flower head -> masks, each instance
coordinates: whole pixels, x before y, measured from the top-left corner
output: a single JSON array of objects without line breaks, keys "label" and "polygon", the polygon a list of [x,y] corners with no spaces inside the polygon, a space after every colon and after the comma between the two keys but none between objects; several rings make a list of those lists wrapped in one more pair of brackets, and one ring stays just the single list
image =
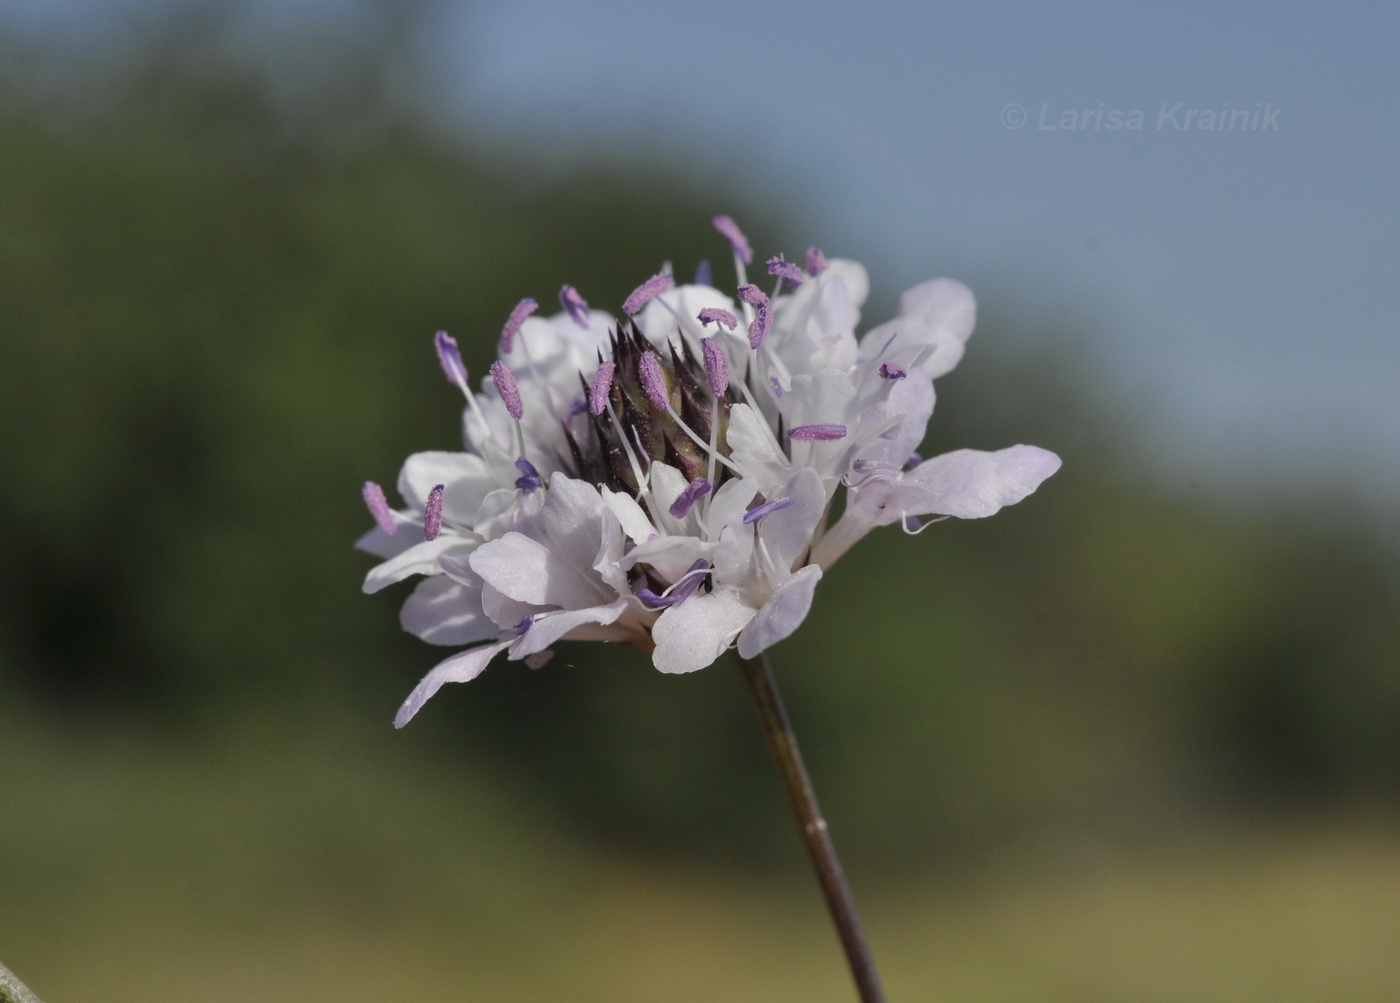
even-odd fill
[{"label": "flower head", "polygon": [[[687,672],[707,666],[732,646],[749,658],[790,635],[803,622],[822,572],[873,527],[894,524],[918,532],[921,518],[981,518],[1026,497],[1060,466],[1055,454],[1024,444],[993,452],[960,450],[924,461],[915,454],[934,406],[933,380],[957,364],[976,317],[972,294],[955,280],[935,279],[905,292],[897,317],[857,338],[855,331],[869,284],[861,265],[808,250],[805,272],[777,256],[768,265],[792,290],[771,298],[742,277],[752,253],[734,221],[718,216],[715,227],[731,242],[740,276],[734,299],[707,284],[675,286],[668,271],[642,283],[625,304],[626,322],[589,309],[575,289],[564,285],[558,316],[531,317],[535,301],[525,300],[512,314],[489,377],[473,392],[450,338],[436,341],[443,367],[467,394],[464,452],[414,454],[397,483],[406,507],[393,512],[376,485],[365,485],[365,500],[377,525],[358,544],[384,560],[365,577],[369,593],[410,576],[424,576],[401,610],[403,627],[432,643],[468,648],[433,668],[399,709],[400,727],[446,682],[470,680],[499,654],[538,665],[560,639],[615,640],[648,650],[661,672]],[[827,525],[836,493],[845,494],[841,517]]]}]

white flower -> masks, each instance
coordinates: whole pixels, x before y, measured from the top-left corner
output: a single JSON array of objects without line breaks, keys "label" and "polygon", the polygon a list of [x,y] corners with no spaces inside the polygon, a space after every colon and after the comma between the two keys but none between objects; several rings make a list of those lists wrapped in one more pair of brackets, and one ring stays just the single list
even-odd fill
[{"label": "white flower", "polygon": [[[643,282],[624,305],[634,316],[621,323],[589,306],[572,286],[561,289],[561,313],[536,318],[534,300],[522,300],[503,330],[500,359],[474,392],[451,337],[438,334],[439,361],[466,396],[463,453],[421,453],[408,458],[397,485],[406,507],[391,511],[378,485],[366,484],[365,499],[378,524],[357,545],[385,559],[366,576],[367,593],[413,575],[426,575],[402,607],[401,624],[430,643],[474,646],[440,663],[416,686],[395,717],[400,727],[446,682],[472,680],[499,652],[538,666],[559,639],[615,640],[649,650],[659,671],[684,673],[708,666],[731,646],[750,658],[791,634],[806,617],[821,573],[873,527],[895,523],[917,533],[920,516],[982,518],[1027,496],[1060,466],[1055,454],[1024,444],[993,452],[960,450],[924,461],[915,454],[935,405],[933,380],[955,367],[975,321],[975,301],[964,285],[944,278],[905,292],[897,318],[855,337],[869,282],[861,265],[808,251],[805,270],[778,257],[766,264],[776,283],[770,295],[747,281],[748,243],[730,219],[715,220],[735,251],[737,301],[705,283],[676,286],[668,270]],[[826,526],[835,495],[845,490],[841,518]]]}]

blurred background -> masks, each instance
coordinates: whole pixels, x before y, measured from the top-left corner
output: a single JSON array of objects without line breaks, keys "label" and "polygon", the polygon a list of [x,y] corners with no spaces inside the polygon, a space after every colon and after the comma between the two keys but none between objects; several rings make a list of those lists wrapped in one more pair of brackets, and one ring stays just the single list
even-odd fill
[{"label": "blurred background", "polygon": [[[363,597],[361,481],[391,483],[408,452],[457,447],[459,396],[436,369],[431,333],[447,328],[480,373],[511,305],[569,282],[610,310],[661,263],[726,258],[709,217],[734,214],[762,256],[817,246],[871,268],[867,325],[889,317],[903,288],[936,274],[961,277],[978,293],[982,317],[966,361],[944,380],[925,451],[1031,442],[1060,452],[1065,468],[1036,495],[992,519],[870,537],[828,575],[808,623],[773,658],[893,1000],[947,1001],[1392,1000],[1400,996],[1400,533],[1400,283],[1396,279],[1400,145],[1394,9],[997,4],[947,12],[918,6],[591,4],[1,1],[0,16],[0,958],[47,1000],[851,1000],[849,982],[737,672],[661,677],[637,651],[567,643],[542,671],[502,662],[470,686],[448,687],[401,733],[389,721],[405,693],[443,654],[398,630],[399,590]],[[1204,113],[1243,109],[1255,125],[1203,132]]]}]

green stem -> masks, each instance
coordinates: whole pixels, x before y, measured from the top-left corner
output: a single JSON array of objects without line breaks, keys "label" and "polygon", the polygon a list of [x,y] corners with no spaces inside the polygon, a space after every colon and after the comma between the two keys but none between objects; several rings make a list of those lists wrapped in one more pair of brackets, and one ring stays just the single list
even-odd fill
[{"label": "green stem", "polygon": [[21,982],[4,964],[0,962],[0,1003],[43,1003],[40,999]]},{"label": "green stem", "polygon": [[739,659],[746,680],[758,710],[763,730],[798,821],[801,833],[843,948],[862,1003],[885,1003],[885,998],[863,928],[803,761],[766,654],[760,654],[758,659]]}]

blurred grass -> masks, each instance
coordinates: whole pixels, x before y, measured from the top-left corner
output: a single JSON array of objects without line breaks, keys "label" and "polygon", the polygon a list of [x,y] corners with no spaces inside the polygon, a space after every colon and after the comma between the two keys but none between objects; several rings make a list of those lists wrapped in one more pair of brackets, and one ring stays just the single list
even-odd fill
[{"label": "blurred grass", "polygon": [[[276,729],[254,724],[199,756],[175,760],[161,742],[120,731],[79,733],[6,720],[6,754],[21,755],[28,768],[0,773],[7,839],[0,863],[0,938],[6,961],[46,999],[71,1001],[460,999],[465,1000],[848,1000],[851,993],[815,890],[799,879],[757,876],[741,867],[651,863],[560,837],[558,827],[474,774],[416,757],[390,736],[332,728]],[[1087,832],[1053,850],[984,846],[960,877],[921,876],[896,884],[854,874],[892,999],[1071,1001],[1152,1000],[1249,1001],[1390,1001],[1400,983],[1400,854],[1392,819],[1360,813],[1326,822],[1202,829],[1144,845]]]}]

